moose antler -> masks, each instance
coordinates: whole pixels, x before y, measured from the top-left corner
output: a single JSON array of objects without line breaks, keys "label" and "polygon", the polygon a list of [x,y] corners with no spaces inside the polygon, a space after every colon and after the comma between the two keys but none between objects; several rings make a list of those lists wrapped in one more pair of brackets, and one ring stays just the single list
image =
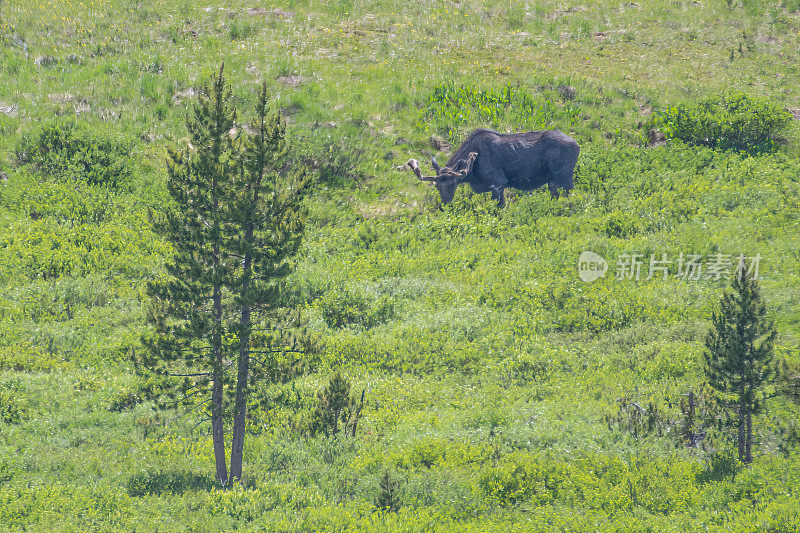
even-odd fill
[{"label": "moose antler", "polygon": [[411,159],[406,163],[420,180],[427,181],[432,181],[436,179],[436,176],[424,177],[422,175],[417,160]]}]

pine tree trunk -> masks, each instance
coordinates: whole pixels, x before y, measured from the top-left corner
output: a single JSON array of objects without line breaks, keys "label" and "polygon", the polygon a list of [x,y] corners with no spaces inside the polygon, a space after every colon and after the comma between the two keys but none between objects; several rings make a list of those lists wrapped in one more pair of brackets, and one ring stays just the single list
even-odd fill
[{"label": "pine tree trunk", "polygon": [[752,455],[751,451],[752,445],[752,410],[748,408],[746,419],[746,436],[745,453],[745,457],[744,462],[748,464],[752,463]]},{"label": "pine tree trunk", "polygon": [[215,329],[212,340],[213,372],[212,397],[212,435],[217,475],[217,479],[223,486],[227,486],[228,479],[224,438],[223,388],[223,364],[221,334],[221,292],[219,287],[215,286],[213,290],[213,298]]},{"label": "pine tree trunk", "polygon": [[748,369],[748,382],[747,384],[748,400],[745,404],[746,414],[745,456],[743,463],[750,464],[752,461],[751,445],[752,443],[752,414],[754,410],[754,404],[752,399],[755,387],[753,382],[755,371],[753,367],[753,356],[752,358],[753,348],[751,344],[748,348],[748,352],[750,355]]},{"label": "pine tree trunk", "polygon": [[739,393],[739,410],[738,431],[737,444],[739,461],[746,462],[746,438],[747,434],[746,421],[748,415],[745,404],[744,391],[744,383],[742,382]]},{"label": "pine tree trunk", "polygon": [[[240,321],[241,327],[235,403],[234,412],[233,432],[231,456],[231,478],[236,481],[240,480],[242,473],[243,451],[246,419],[247,393],[249,374],[251,307],[247,299],[250,282],[252,255],[246,252],[244,260],[243,277],[241,292],[243,298]],[[247,241],[252,240],[252,230],[244,237]]]},{"label": "pine tree trunk", "polygon": [[224,424],[222,404],[223,394],[223,382],[221,369],[215,368],[214,373],[212,393],[212,434],[217,476],[217,479],[222,486],[226,486],[228,479],[226,460],[224,437]]}]

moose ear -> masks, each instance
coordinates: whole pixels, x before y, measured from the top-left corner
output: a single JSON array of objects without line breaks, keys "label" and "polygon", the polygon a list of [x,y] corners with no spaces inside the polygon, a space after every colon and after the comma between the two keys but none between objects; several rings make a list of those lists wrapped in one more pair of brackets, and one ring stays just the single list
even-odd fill
[{"label": "moose ear", "polygon": [[470,153],[466,161],[465,167],[462,172],[466,175],[470,173],[473,167],[477,157],[479,153],[475,152],[470,152]]},{"label": "moose ear", "polygon": [[437,174],[441,171],[441,168],[437,161],[435,157],[432,157],[431,159],[431,163],[432,167],[436,170]]},{"label": "moose ear", "polygon": [[463,169],[458,172],[459,178],[462,180],[466,178],[472,170],[473,167],[478,154],[477,152],[471,152],[466,160],[462,160],[459,162],[459,166],[463,165]]}]

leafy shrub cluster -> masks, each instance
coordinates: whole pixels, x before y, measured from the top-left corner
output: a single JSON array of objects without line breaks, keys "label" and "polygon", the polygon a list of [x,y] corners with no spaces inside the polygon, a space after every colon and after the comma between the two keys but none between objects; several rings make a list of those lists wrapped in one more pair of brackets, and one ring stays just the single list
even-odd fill
[{"label": "leafy shrub cluster", "polygon": [[91,131],[84,125],[74,121],[58,121],[44,124],[24,134],[16,150],[16,159],[19,164],[30,166],[43,176],[53,176],[63,181],[93,185],[102,185],[117,189],[129,189],[131,185],[133,170],[129,155],[131,147],[130,143],[115,137],[99,134]]},{"label": "leafy shrub cluster", "polygon": [[613,457],[588,454],[569,463],[553,461],[519,452],[514,452],[505,456],[496,467],[485,470],[480,479],[479,486],[485,494],[502,505],[512,505],[525,501],[537,506],[558,504],[581,505],[591,509],[601,509],[612,514],[641,506],[651,514],[665,514],[697,505],[702,497],[694,481],[699,471],[698,466],[690,463],[665,461],[642,457],[629,462]]},{"label": "leafy shrub cluster", "polygon": [[442,332],[410,326],[400,331],[395,335],[377,338],[364,338],[363,334],[347,334],[332,338],[327,342],[322,358],[327,365],[356,365],[362,367],[390,371],[411,373],[420,375],[443,370],[468,374],[474,372],[494,356],[496,351],[487,346],[488,340],[470,343],[458,342],[443,338]]},{"label": "leafy shrub cluster", "polygon": [[21,388],[17,382],[9,382],[7,383],[0,383],[0,421],[6,424],[16,424],[26,419],[28,415],[29,406],[24,397]]},{"label": "leafy shrub cluster", "polygon": [[114,287],[98,276],[79,278],[62,278],[54,282],[39,281],[30,283],[20,288],[8,300],[1,299],[4,310],[3,316],[17,321],[30,320],[36,322],[61,321],[71,320],[76,314],[89,309],[106,307],[116,300],[124,298],[125,290],[119,287]]},{"label": "leafy shrub cluster", "polygon": [[502,123],[520,119],[534,127],[541,128],[551,125],[562,111],[554,101],[545,98],[537,99],[518,87],[508,85],[498,89],[489,89],[466,85],[443,84],[433,88],[431,92],[421,103],[421,107],[425,110],[421,119],[423,123],[432,123],[441,129],[447,129],[452,139],[459,126],[477,124],[498,126]]},{"label": "leafy shrub cluster", "polygon": [[[5,531],[23,531],[35,528],[52,531],[62,530],[67,527],[85,530],[110,529],[120,529],[125,519],[130,516],[130,497],[115,487],[76,487],[55,480],[42,485],[34,485],[22,490],[12,486],[13,480],[0,493],[0,522]],[[21,476],[13,476],[15,480]]]},{"label": "leafy shrub cluster", "polygon": [[108,410],[112,412],[121,412],[131,410],[138,405],[144,402],[145,398],[139,388],[131,389],[126,388],[114,395],[109,404]]},{"label": "leafy shrub cluster", "polygon": [[293,148],[295,152],[292,157],[317,173],[319,183],[329,187],[355,188],[360,187],[369,174],[364,167],[364,162],[376,156],[372,152],[371,140],[363,135],[358,126],[353,124],[344,124],[340,130],[323,129],[312,131],[300,131],[296,133],[298,142]]},{"label": "leafy shrub cluster", "polygon": [[43,219],[32,221],[23,220],[7,225],[0,233],[0,279],[19,277],[51,279],[69,275],[77,277],[101,271],[113,271],[127,275],[136,276],[148,271],[164,254],[164,245],[153,237],[152,232],[145,226],[132,228],[116,223],[98,225],[86,224],[75,227],[57,224],[52,220]]},{"label": "leafy shrub cluster", "polygon": [[[27,343],[10,346],[0,346],[0,369],[21,372],[51,371],[62,366],[64,362],[55,358],[51,352],[47,348],[35,345],[29,341]],[[13,405],[10,399],[8,405]]]},{"label": "leafy shrub cluster", "polygon": [[343,289],[335,289],[327,292],[321,299],[319,304],[325,323],[332,328],[343,328],[349,326],[354,326],[365,329],[369,329],[378,325],[385,323],[395,317],[396,312],[394,302],[391,298],[384,296],[377,298],[369,298],[360,292]]},{"label": "leafy shrub cluster", "polygon": [[731,149],[740,151],[758,153],[771,151],[775,148],[777,138],[791,121],[791,114],[765,100],[738,93],[711,97],[694,104],[682,104],[668,108],[655,119],[655,123],[661,127],[667,136],[693,144],[724,150]]},{"label": "leafy shrub cluster", "polygon": [[189,491],[209,491],[214,487],[214,481],[209,475],[197,474],[189,471],[176,469],[174,470],[148,470],[131,476],[127,481],[126,488],[128,495],[135,497],[149,495],[158,495],[167,493],[174,494],[182,494]]}]

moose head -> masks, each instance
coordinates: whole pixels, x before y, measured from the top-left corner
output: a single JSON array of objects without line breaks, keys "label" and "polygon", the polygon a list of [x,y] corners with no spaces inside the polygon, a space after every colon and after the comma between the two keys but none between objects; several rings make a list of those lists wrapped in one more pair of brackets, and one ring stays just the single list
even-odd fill
[{"label": "moose head", "polygon": [[461,183],[465,182],[472,169],[478,154],[477,152],[470,152],[467,158],[458,160],[454,167],[447,166],[441,167],[437,162],[435,158],[431,158],[431,165],[436,171],[436,176],[422,176],[418,162],[414,159],[410,159],[407,164],[421,181],[433,181],[440,194],[443,204],[449,204],[453,199],[455,195],[456,187]]}]

